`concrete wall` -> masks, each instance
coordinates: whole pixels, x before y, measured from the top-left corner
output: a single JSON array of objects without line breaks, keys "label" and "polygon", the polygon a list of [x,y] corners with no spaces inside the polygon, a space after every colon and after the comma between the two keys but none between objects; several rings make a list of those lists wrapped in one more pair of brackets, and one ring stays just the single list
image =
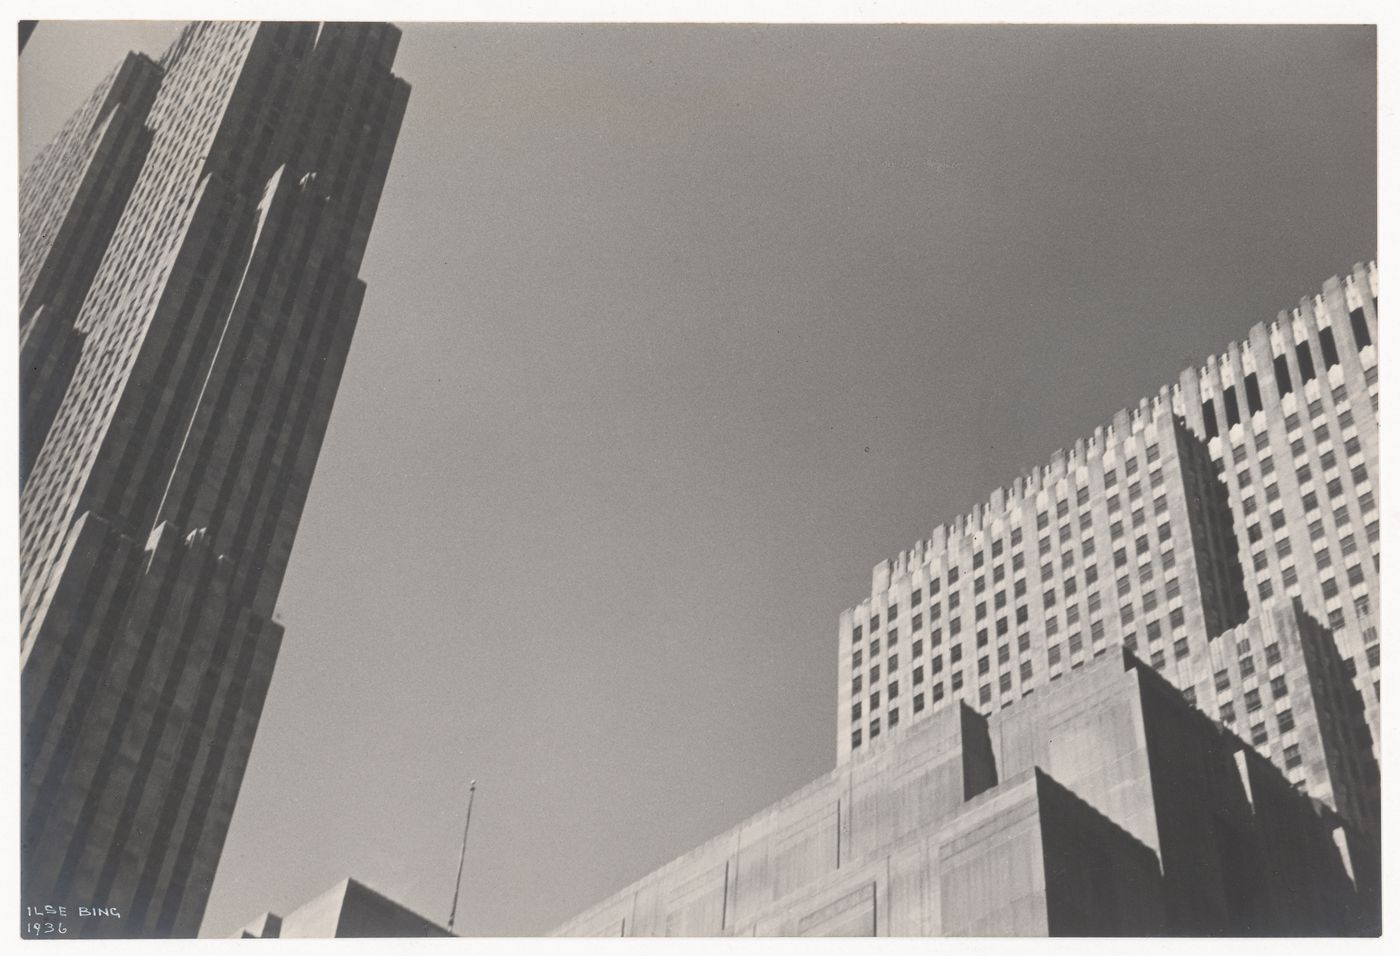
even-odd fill
[{"label": "concrete wall", "polygon": [[[615,894],[556,930],[555,935],[984,935],[1333,934],[1365,931],[1368,923],[1347,863],[1342,821],[1295,790],[1280,772],[1229,732],[1192,707],[1165,680],[1130,656],[1114,651],[985,718],[960,703],[882,740],[792,795]],[[1282,903],[1302,893],[1307,905]]]},{"label": "concrete wall", "polygon": [[267,912],[243,928],[238,935],[242,938],[410,938],[451,936],[446,930],[356,880],[347,878],[317,897],[294,910],[284,918]]}]

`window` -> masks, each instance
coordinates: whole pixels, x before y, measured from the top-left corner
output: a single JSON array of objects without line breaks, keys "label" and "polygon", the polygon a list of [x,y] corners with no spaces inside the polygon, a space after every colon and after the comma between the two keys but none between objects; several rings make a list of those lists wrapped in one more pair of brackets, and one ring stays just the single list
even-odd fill
[{"label": "window", "polygon": [[1020,677],[1023,683],[1030,680],[1033,673],[1032,662],[1028,660],[1020,662]]},{"label": "window", "polygon": [[862,740],[862,732],[858,727],[852,731],[852,736],[851,741],[853,749],[861,746]]},{"label": "window", "polygon": [[1304,384],[1315,379],[1316,375],[1310,347],[1307,342],[1297,343],[1296,352],[1301,379]]},{"label": "window", "polygon": [[1229,689],[1230,685],[1229,671],[1221,670],[1216,672],[1214,676],[1215,688],[1217,692],[1223,692]]},{"label": "window", "polygon": [[911,621],[911,629],[917,631],[921,629],[923,624],[923,618],[921,613],[919,614],[914,614]]},{"label": "window", "polygon": [[1227,701],[1220,704],[1219,711],[1220,720],[1227,723],[1233,723],[1235,719],[1234,707],[1232,702]]},{"label": "window", "polygon": [[1276,699],[1287,695],[1288,689],[1285,675],[1280,675],[1273,678],[1270,683],[1272,695]]},{"label": "window", "polygon": [[1245,701],[1247,709],[1250,713],[1256,712],[1263,706],[1257,689],[1251,689],[1246,691],[1245,696]]},{"label": "window", "polygon": [[922,656],[924,646],[922,640],[917,640],[913,642],[911,650],[912,657],[916,659]]},{"label": "window", "polygon": [[934,703],[941,701],[944,697],[944,687],[941,682],[932,686],[931,696]]},{"label": "window", "polygon": [[862,702],[857,700],[852,704],[851,713],[852,720],[859,720],[862,715]]},{"label": "window", "polygon": [[925,696],[921,693],[915,695],[913,699],[913,709],[916,714],[924,710],[925,704]]},{"label": "window", "polygon": [[1248,656],[1241,659],[1240,664],[1240,672],[1242,677],[1249,677],[1255,673],[1255,667],[1253,658]]},{"label": "window", "polygon": [[1245,389],[1247,406],[1251,414],[1260,412],[1262,409],[1262,402],[1257,380],[1257,376],[1253,373],[1248,373],[1245,378]]},{"label": "window", "polygon": [[912,680],[914,685],[919,685],[923,683],[925,674],[923,666],[918,666],[913,669]]},{"label": "window", "polygon": [[1251,729],[1251,738],[1253,745],[1257,747],[1263,745],[1267,740],[1267,731],[1264,723],[1257,723]]},{"label": "window", "polygon": [[879,629],[880,623],[880,618],[878,614],[871,616],[870,623],[870,631],[873,633]]},{"label": "window", "polygon": [[888,713],[888,725],[891,729],[898,725],[899,719],[899,713],[898,709],[891,709]]},{"label": "window", "polygon": [[878,718],[875,718],[869,725],[869,736],[872,740],[880,734],[880,722]]},{"label": "window", "polygon": [[852,631],[852,642],[859,642],[862,638],[862,626],[859,624],[854,624]]},{"label": "window", "polygon": [[915,589],[911,595],[911,606],[920,604],[922,601],[922,594],[921,589]]},{"label": "window", "polygon": [[1180,638],[1175,641],[1173,646],[1175,659],[1183,659],[1189,655],[1189,646],[1186,638]]},{"label": "window", "polygon": [[1012,676],[1008,673],[1004,673],[999,676],[999,692],[1003,694],[1009,693],[1012,688]]},{"label": "window", "polygon": [[1179,607],[1171,609],[1169,616],[1169,623],[1172,628],[1179,628],[1184,626],[1184,610]]},{"label": "window", "polygon": [[1337,340],[1331,337],[1331,329],[1322,329],[1317,335],[1317,339],[1322,346],[1322,360],[1323,368],[1330,368],[1334,365],[1341,365],[1341,360],[1337,356]]},{"label": "window", "polygon": [[1278,643],[1271,643],[1265,646],[1265,654],[1267,663],[1271,665],[1280,663],[1282,659],[1280,647]]},{"label": "window", "polygon": [[1285,763],[1286,768],[1291,770],[1301,765],[1302,761],[1298,744],[1287,746],[1284,751]]},{"label": "window", "polygon": [[872,711],[877,709],[880,705],[880,693],[877,689],[870,693],[869,701],[869,705]]},{"label": "window", "polygon": [[863,655],[861,649],[856,649],[852,655],[852,664],[853,668],[860,668],[863,663]]},{"label": "window", "polygon": [[1206,437],[1208,440],[1219,436],[1219,430],[1213,403],[1207,398],[1203,402],[1202,410]]},{"label": "window", "polygon": [[857,674],[852,678],[852,694],[854,695],[859,694],[862,689],[863,683],[863,675]]},{"label": "window", "polygon": [[1295,728],[1295,721],[1291,709],[1285,709],[1278,714],[1278,722],[1280,733],[1287,733]]}]

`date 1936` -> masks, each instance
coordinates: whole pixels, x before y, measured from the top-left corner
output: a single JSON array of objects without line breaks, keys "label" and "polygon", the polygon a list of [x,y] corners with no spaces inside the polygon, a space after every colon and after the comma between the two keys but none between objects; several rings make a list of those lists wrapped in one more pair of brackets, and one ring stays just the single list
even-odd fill
[{"label": "date 1936", "polygon": [[67,935],[70,931],[66,921],[71,917],[86,919],[95,917],[120,919],[121,914],[116,907],[98,907],[80,906],[75,908],[61,905],[25,906],[24,936],[33,936]]}]

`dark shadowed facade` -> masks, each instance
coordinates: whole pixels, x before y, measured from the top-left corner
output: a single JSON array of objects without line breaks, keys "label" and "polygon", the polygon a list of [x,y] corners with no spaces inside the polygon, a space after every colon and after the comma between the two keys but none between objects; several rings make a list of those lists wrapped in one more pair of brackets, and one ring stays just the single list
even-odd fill
[{"label": "dark shadowed facade", "polygon": [[189,26],[158,60],[129,54],[26,170],[20,188],[21,435],[22,883],[25,904],[114,907],[121,916],[69,922],[70,936],[194,936],[199,927],[283,635],[274,608],[364,294],[358,273],[408,98],[408,85],[391,73],[399,32],[386,24],[202,23]]}]

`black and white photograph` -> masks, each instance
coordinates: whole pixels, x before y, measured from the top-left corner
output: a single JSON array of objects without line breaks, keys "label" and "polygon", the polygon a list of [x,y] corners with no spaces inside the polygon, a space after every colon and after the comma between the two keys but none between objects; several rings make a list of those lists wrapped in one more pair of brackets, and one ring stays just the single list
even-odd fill
[{"label": "black and white photograph", "polygon": [[1381,643],[1381,447],[1379,123],[1386,114],[1376,6],[1313,8],[1289,22],[1227,5],[1211,23],[1164,8],[1125,18],[932,6],[639,10],[349,5],[338,20],[291,3],[268,19],[191,3],[159,18],[94,6],[85,18],[20,4],[14,94],[16,350],[12,610],[19,641],[8,817],[21,946],[44,940],[815,937],[1097,938],[1379,937],[1382,924]]}]

